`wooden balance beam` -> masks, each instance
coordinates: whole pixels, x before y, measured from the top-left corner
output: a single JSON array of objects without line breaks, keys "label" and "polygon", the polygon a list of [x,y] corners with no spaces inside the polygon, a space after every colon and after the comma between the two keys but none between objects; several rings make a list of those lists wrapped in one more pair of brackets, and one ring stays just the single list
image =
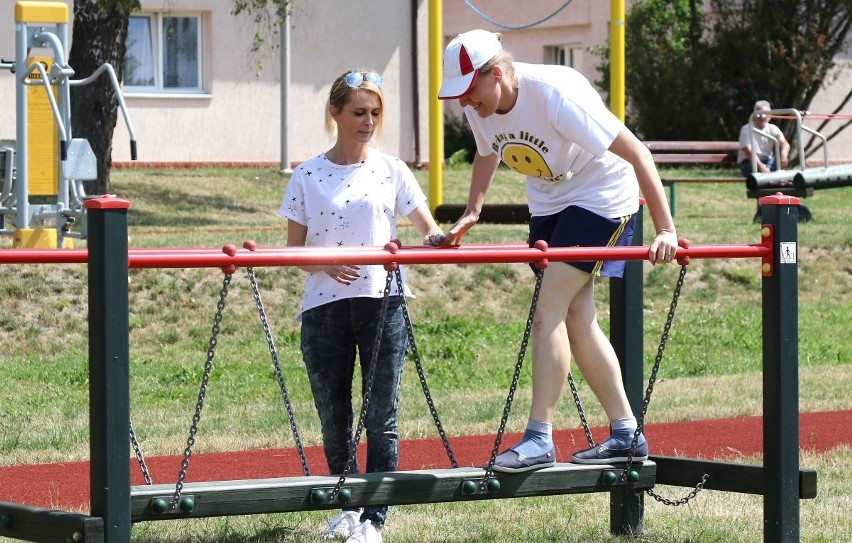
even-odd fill
[{"label": "wooden balance beam", "polygon": [[550,468],[515,474],[495,473],[486,488],[480,492],[479,485],[486,472],[480,468],[463,468],[362,474],[348,476],[336,499],[329,501],[328,496],[338,480],[338,476],[318,476],[210,482],[185,483],[179,503],[174,509],[167,509],[173,498],[174,483],[131,487],[131,522],[333,509],[345,506],[395,505],[512,498],[551,495],[632,490],[640,491],[654,487],[656,476],[655,462],[634,463],[626,481],[619,481],[623,469],[612,465],[586,465],[560,463]]}]

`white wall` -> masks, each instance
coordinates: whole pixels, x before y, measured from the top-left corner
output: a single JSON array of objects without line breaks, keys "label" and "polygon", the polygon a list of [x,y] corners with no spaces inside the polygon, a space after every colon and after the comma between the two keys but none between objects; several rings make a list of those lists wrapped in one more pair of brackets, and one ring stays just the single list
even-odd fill
[{"label": "white wall", "polygon": [[[835,111],[852,88],[852,35],[847,38],[845,52],[835,57],[835,61],[839,64],[827,78],[827,84],[822,91],[815,96],[810,105],[810,111],[817,113],[830,113]],[[828,153],[830,161],[835,162],[852,163],[852,127],[848,127],[844,132],[828,142]],[[809,121],[806,116],[805,125],[814,129],[818,129],[823,135],[828,136],[850,120],[842,119],[829,121],[827,125],[822,126],[822,121],[815,119]],[[852,104],[848,103],[839,113],[847,115],[852,114]],[[810,157],[810,161],[823,159],[822,150]]]},{"label": "white wall", "polygon": [[[208,58],[213,58],[209,98],[169,100],[154,98],[128,98],[139,143],[140,160],[146,160],[146,148],[151,150],[149,161],[238,161],[276,162],[281,158],[280,89],[279,49],[267,50],[259,77],[255,74],[255,64],[248,51],[255,29],[245,17],[236,18],[228,11],[232,0],[179,0],[172,3],[175,7],[203,9],[211,5],[219,6],[211,15]],[[410,1],[363,0],[355,4],[347,0],[313,0],[309,2],[297,2],[291,22],[290,53],[290,72],[289,159],[299,162],[327,149],[331,143],[324,131],[324,110],[331,82],[345,70],[361,68],[375,69],[383,74],[385,102],[384,134],[380,142],[382,148],[409,161],[414,160],[413,108],[410,95],[411,81]],[[128,154],[120,144],[114,151],[114,160],[129,160]],[[162,6],[161,0],[145,0],[144,6]],[[116,138],[125,137],[122,130],[117,130]]]},{"label": "white wall", "polygon": [[[380,147],[410,162],[428,160],[428,114],[430,97],[428,93],[427,0],[297,0],[291,26],[289,158],[296,163],[325,150],[330,144],[323,127],[324,109],[330,82],[343,71],[353,68],[374,68],[385,76],[385,130]],[[278,164],[281,157],[280,116],[280,67],[277,49],[267,52],[259,78],[248,52],[255,29],[247,18],[230,15],[232,0],[142,0],[143,7],[154,10],[203,11],[209,15],[205,20],[208,95],[197,97],[126,97],[138,141],[140,162],[255,162]],[[521,61],[542,63],[545,45],[580,44],[584,49],[605,42],[609,32],[609,2],[605,0],[576,0],[546,23],[524,31],[506,31],[480,18],[461,0],[442,0],[444,43],[459,33],[476,27],[505,32],[504,45]],[[564,4],[564,0],[537,0],[529,3],[516,0],[493,0],[473,3],[494,20],[514,27],[529,24],[544,18]],[[832,112],[852,85],[851,55],[848,51],[842,59],[848,64],[810,106],[814,112]],[[0,77],[0,138],[15,139],[15,87],[13,75],[2,69]],[[0,57],[14,60],[14,0],[0,0]],[[129,161],[128,133],[120,116],[113,146],[113,161]],[[852,138],[845,136],[830,143],[831,158],[852,161]],[[415,122],[412,63],[416,54],[419,85],[419,149],[415,148]],[[598,59],[586,51],[581,55],[579,70],[591,80],[599,79],[594,67]],[[411,21],[412,4],[417,10],[417,50],[412,51]],[[458,107],[451,102],[444,105],[446,111],[458,113]],[[845,107],[843,113],[852,113],[852,106]]]},{"label": "white wall", "polygon": [[[140,162],[255,162],[278,163],[281,156],[280,117],[280,67],[278,49],[267,50],[259,77],[249,50],[256,29],[248,18],[230,15],[232,0],[142,0],[143,9],[183,12],[204,12],[206,95],[177,97],[126,95],[126,101],[136,135]],[[289,154],[291,161],[301,161],[325,150],[331,144],[324,132],[324,108],[331,82],[347,69],[372,68],[384,74],[385,116],[381,148],[410,162],[415,161],[412,48],[410,13],[413,4],[418,10],[420,88],[425,88],[427,77],[426,38],[426,0],[407,1],[365,0],[313,0],[297,2],[292,18],[290,55],[291,63]],[[14,77],[4,69],[0,74],[0,106],[0,138],[15,138]],[[0,0],[0,56],[14,60],[14,0]],[[130,160],[128,130],[119,116],[113,150],[113,161],[121,162]],[[423,93],[420,104],[422,157],[428,157],[428,104]]]}]

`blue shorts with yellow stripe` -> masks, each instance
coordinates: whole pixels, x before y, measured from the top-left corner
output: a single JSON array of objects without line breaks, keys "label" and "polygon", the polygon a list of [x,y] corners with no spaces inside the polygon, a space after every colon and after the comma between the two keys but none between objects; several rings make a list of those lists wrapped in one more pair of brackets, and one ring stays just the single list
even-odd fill
[{"label": "blue shorts with yellow stripe", "polygon": [[[529,244],[531,248],[539,240],[547,241],[549,247],[603,247],[628,246],[632,244],[635,224],[635,214],[613,219],[603,217],[577,206],[569,206],[558,213],[547,216],[535,216],[530,219],[530,226]],[[605,261],[583,262],[567,262],[568,264],[593,275],[604,277],[622,277],[626,261]]]}]

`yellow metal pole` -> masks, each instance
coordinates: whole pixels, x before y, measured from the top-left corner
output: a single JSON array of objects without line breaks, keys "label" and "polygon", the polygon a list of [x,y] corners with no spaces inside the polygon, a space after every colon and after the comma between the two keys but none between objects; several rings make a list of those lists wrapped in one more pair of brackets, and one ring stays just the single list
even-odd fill
[{"label": "yellow metal pole", "polygon": [[611,0],[610,38],[610,107],[612,112],[624,122],[625,116],[625,0]]},{"label": "yellow metal pole", "polygon": [[429,0],[428,11],[429,88],[429,202],[433,215],[437,206],[442,205],[442,173],[444,153],[443,144],[443,108],[438,96],[441,81],[443,48],[442,11],[441,0]]}]

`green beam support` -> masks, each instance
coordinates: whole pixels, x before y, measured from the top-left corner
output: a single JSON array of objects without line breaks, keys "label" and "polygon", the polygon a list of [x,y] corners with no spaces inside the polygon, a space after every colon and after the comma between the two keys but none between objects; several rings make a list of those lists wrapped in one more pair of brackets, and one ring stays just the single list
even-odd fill
[{"label": "green beam support", "polygon": [[88,247],[90,423],[90,491],[92,516],[104,518],[104,542],[109,543],[129,543],[131,530],[130,509],[130,454],[128,442],[129,421],[129,329],[127,213],[129,202],[105,196],[87,201],[88,219]]},{"label": "green beam support", "polygon": [[99,518],[73,513],[30,506],[16,503],[0,502],[0,537],[6,537],[15,539],[40,543],[103,543],[103,520]]},{"label": "green beam support", "polygon": [[[760,495],[765,493],[765,468],[761,465],[752,465],[686,458],[653,456],[649,457],[657,466],[657,474],[656,481],[658,485],[668,485],[693,488],[705,473],[709,476],[704,489]],[[798,471],[798,487],[796,495],[798,499],[814,499],[817,494],[817,471],[804,469]]]},{"label": "green beam support", "polygon": [[[623,279],[610,279],[610,340],[619,359],[625,388],[631,407],[638,418],[642,414],[644,384],[643,365],[643,261],[627,261]],[[610,495],[610,529],[613,534],[622,535],[641,533],[643,529],[644,497],[641,492],[637,493],[632,489],[612,491]],[[643,245],[643,205],[637,213],[633,245]]]},{"label": "green beam support", "polygon": [[800,539],[799,475],[798,342],[798,243],[797,238],[798,198],[776,195],[759,199],[763,223],[761,231],[764,242],[771,244],[773,255],[762,262],[763,410],[763,438],[765,481],[764,506],[764,542],[769,543],[798,543]]}]

